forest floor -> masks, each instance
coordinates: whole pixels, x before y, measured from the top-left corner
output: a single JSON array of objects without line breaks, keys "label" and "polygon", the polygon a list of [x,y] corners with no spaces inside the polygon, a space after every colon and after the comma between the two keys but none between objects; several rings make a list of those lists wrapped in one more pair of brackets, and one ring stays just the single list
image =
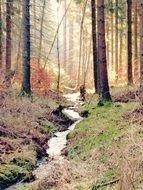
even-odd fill
[{"label": "forest floor", "polygon": [[34,96],[31,98],[26,98],[18,97],[16,93],[10,90],[7,94],[1,92],[0,99],[0,189],[2,190],[7,187],[18,181],[23,180],[27,182],[34,180],[34,176],[31,171],[37,166],[37,161],[46,155],[46,151],[48,147],[48,140],[53,136],[56,131],[63,131],[67,129],[73,122],[65,116],[61,114],[59,110],[59,105],[66,105],[67,103],[64,98],[57,98],[54,93],[49,93],[48,97]]},{"label": "forest floor", "polygon": [[[108,102],[103,106],[97,106],[97,97],[94,95],[89,95],[86,102],[78,108],[82,116],[84,112],[89,116],[85,118],[78,124],[73,132],[69,133],[67,147],[63,150],[63,154],[66,158],[66,162],[61,169],[57,163],[50,180],[45,178],[40,184],[35,184],[26,188],[20,188],[20,190],[106,190],[120,190],[141,190],[143,181],[143,128],[143,109],[139,94],[140,93],[134,90],[128,90],[113,89],[113,103]],[[0,105],[0,177],[0,185],[2,190],[4,189],[5,184],[9,185],[19,179],[23,179],[28,182],[34,180],[34,176],[32,174],[32,169],[36,167],[37,161],[40,157],[44,156],[46,152],[48,141],[55,132],[65,130],[69,126],[71,121],[67,119],[59,117],[54,110],[56,110],[60,104],[67,105],[66,99],[60,98],[59,100],[51,94],[51,97],[40,97],[36,96],[29,100],[28,98],[22,98],[9,94],[6,96],[1,94]]]},{"label": "forest floor", "polygon": [[68,143],[67,147],[63,152],[67,157],[70,163],[71,173],[70,183],[63,185],[63,188],[59,189],[72,190],[113,190],[139,190],[143,189],[143,119],[143,108],[141,103],[140,98],[139,92],[135,91],[126,90],[121,92],[120,89],[116,89],[113,96],[114,101],[113,103],[109,102],[102,106],[97,106],[97,98],[93,96],[89,96],[88,101],[82,106],[79,109],[80,113],[84,111],[89,112],[89,116],[81,121],[77,126],[75,130],[68,135]]}]

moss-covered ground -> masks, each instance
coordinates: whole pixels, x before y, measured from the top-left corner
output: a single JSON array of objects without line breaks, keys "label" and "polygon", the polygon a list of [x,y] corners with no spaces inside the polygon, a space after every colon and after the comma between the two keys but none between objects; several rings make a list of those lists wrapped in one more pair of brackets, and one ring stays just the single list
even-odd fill
[{"label": "moss-covered ground", "polygon": [[138,189],[139,184],[142,182],[142,173],[141,164],[143,160],[142,157],[142,141],[141,137],[142,133],[142,123],[138,121],[142,119],[140,117],[137,121],[132,117],[132,113],[141,106],[139,102],[115,103],[107,102],[102,106],[98,106],[96,99],[92,97],[92,101],[86,103],[80,107],[79,111],[81,112],[87,110],[89,114],[88,118],[85,118],[78,124],[73,132],[69,133],[68,138],[68,145],[64,152],[67,156],[71,164],[71,183],[65,185],[65,189],[74,190],[103,190],[107,189],[111,190],[114,189],[116,190],[121,189],[125,190],[130,189]]}]

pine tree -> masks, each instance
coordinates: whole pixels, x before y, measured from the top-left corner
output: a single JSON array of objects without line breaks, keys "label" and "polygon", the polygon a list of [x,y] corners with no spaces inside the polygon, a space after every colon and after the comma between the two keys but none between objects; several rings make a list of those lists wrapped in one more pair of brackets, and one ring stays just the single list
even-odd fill
[{"label": "pine tree", "polygon": [[92,33],[93,49],[93,66],[94,80],[94,84],[95,90],[99,95],[100,91],[99,76],[99,69],[97,59],[97,42],[96,37],[97,39],[96,30],[96,0],[91,0],[92,14]]},{"label": "pine tree", "polygon": [[105,8],[104,4],[104,0],[98,0],[97,2],[98,10],[97,14],[98,18],[98,50],[98,59],[100,67],[100,76],[101,92],[101,101],[111,101],[111,98],[109,88],[108,79],[107,68],[106,51],[105,34],[105,21],[104,8]]},{"label": "pine tree", "polygon": [[128,85],[132,85],[133,83],[132,68],[132,0],[127,0],[127,17],[128,33]]},{"label": "pine tree", "polygon": [[30,76],[30,0],[23,0],[23,25],[22,23],[23,27],[23,76],[22,85],[21,94],[23,95],[27,94],[25,95],[30,95],[31,93]]},{"label": "pine tree", "polygon": [[9,87],[11,82],[10,79],[11,62],[11,54],[12,48],[11,45],[12,47],[11,43],[12,45],[11,37],[11,31],[12,23],[11,19],[12,15],[12,6],[13,0],[7,0],[6,3],[6,67],[5,65],[6,72],[5,79],[7,87]]}]

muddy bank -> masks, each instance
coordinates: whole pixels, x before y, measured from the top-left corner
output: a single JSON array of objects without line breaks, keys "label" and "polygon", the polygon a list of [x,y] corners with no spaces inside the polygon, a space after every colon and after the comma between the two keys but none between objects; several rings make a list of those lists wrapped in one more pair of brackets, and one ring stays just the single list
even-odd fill
[{"label": "muddy bank", "polygon": [[31,100],[27,99],[20,99],[13,97],[2,97],[0,104],[0,189],[2,190],[16,182],[23,180],[24,181],[33,181],[35,177],[31,171],[37,167],[37,163],[43,156],[47,155],[48,141],[57,131],[64,131],[74,122],[66,116],[62,113],[63,108],[58,107],[57,100],[49,99],[45,98],[39,99],[37,97],[36,101],[31,102]]},{"label": "muddy bank", "polygon": [[[76,124],[80,122],[82,118],[80,117],[78,113],[71,109],[63,109],[59,111],[59,107],[58,109],[53,111],[53,114],[57,113],[56,114],[64,116],[66,119],[70,117],[72,119],[68,119],[69,122],[70,120],[73,124],[66,128],[68,129],[65,130],[60,132],[56,132],[52,138],[48,141],[48,146],[47,153],[48,157],[41,161],[38,166],[33,172],[33,174],[35,177],[35,184],[36,182],[38,183],[38,187],[34,188],[40,189],[39,184],[42,184],[42,187],[47,186],[49,187],[56,186],[60,185],[61,182],[62,184],[64,179],[67,183],[70,178],[69,177],[68,170],[69,170],[68,166],[68,162],[61,154],[62,150],[66,147],[67,140],[67,136],[71,130],[72,131],[75,128]],[[16,190],[20,187],[24,187],[23,186],[27,187],[32,184],[28,183],[24,183],[26,184],[17,184],[7,189],[8,190]],[[68,125],[70,122],[67,123],[67,124]],[[61,180],[62,178],[62,182]]]}]

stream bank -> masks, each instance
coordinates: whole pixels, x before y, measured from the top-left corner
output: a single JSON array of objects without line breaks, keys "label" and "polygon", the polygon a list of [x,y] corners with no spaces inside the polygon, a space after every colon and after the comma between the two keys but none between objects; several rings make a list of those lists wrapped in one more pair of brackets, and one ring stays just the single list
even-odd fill
[{"label": "stream bank", "polygon": [[[65,171],[68,171],[68,167],[67,160],[61,155],[61,151],[66,147],[67,140],[66,138],[69,132],[73,130],[75,127],[81,120],[82,119],[76,111],[77,107],[73,107],[66,109],[60,107],[52,113],[60,118],[66,118],[70,118],[67,120],[70,121],[66,124],[65,122],[65,126],[62,130],[62,128],[52,136],[48,142],[48,147],[47,151],[48,157],[45,157],[42,161],[38,163],[38,167],[34,170],[33,169],[32,175],[35,176],[36,181],[35,179],[34,183],[26,183],[22,184],[21,182],[6,189],[9,190],[18,190],[22,188],[23,189],[26,185],[26,189],[31,185],[36,184],[37,182],[38,186],[41,182],[49,186],[53,186],[60,182],[60,174],[62,170],[66,170],[64,171],[62,172],[66,174],[65,179],[66,180],[68,180],[68,175]],[[57,121],[57,124],[61,123],[61,119],[59,123]],[[34,187],[34,190],[36,190],[36,187]]]}]

